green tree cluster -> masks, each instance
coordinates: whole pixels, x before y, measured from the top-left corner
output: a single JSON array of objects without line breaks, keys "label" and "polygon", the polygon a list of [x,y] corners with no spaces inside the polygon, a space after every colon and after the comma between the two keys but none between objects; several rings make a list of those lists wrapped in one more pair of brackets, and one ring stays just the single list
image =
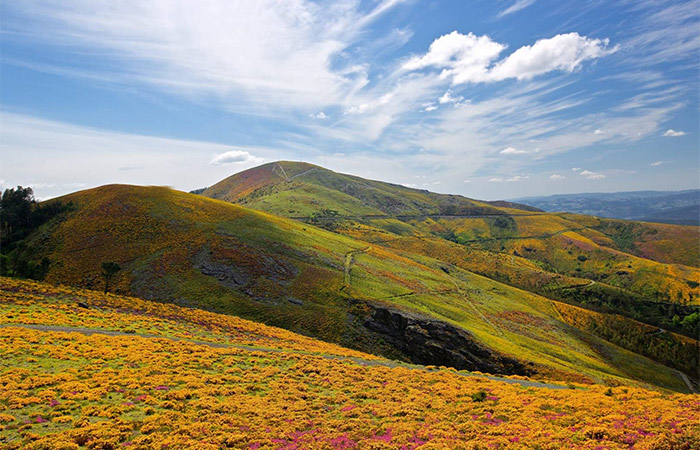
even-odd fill
[{"label": "green tree cluster", "polygon": [[56,201],[40,205],[36,201],[31,187],[18,186],[17,188],[6,189],[0,198],[0,275],[43,280],[49,270],[50,262],[46,257],[37,262],[32,258],[24,240],[34,230],[62,212],[70,208],[72,204],[65,205]]}]

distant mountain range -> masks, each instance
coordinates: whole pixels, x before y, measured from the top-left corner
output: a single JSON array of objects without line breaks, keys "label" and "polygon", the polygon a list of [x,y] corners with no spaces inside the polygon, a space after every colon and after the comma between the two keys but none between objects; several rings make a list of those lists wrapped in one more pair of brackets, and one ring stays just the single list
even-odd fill
[{"label": "distant mountain range", "polygon": [[512,201],[532,206],[548,212],[569,212],[611,218],[651,222],[687,225],[700,225],[700,189],[679,191],[641,191],[610,193],[589,193],[556,195],[513,199]]}]

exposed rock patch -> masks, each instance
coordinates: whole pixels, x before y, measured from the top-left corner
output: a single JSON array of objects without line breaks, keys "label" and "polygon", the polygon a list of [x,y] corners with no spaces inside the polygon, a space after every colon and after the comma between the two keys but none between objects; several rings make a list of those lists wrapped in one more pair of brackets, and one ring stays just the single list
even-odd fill
[{"label": "exposed rock patch", "polygon": [[533,368],[515,359],[496,353],[477,342],[469,332],[447,323],[413,313],[383,306],[370,305],[373,311],[363,324],[366,328],[389,343],[416,364],[431,365],[442,365],[458,369],[510,375],[530,375],[536,373]]}]

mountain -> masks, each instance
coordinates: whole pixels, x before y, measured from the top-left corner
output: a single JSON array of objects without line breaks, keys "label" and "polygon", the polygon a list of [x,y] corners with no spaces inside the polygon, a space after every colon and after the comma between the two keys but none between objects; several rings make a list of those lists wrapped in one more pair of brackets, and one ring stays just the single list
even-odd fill
[{"label": "mountain", "polygon": [[555,195],[550,196],[521,198],[512,201],[526,204],[549,212],[567,212],[613,218],[641,221],[666,223],[682,225],[700,225],[700,189],[670,192],[662,191],[643,191],[608,193],[590,193]]},{"label": "mountain", "polygon": [[[388,234],[405,239],[412,236],[416,242],[426,237],[438,237],[466,247],[535,260],[541,268],[560,274],[602,282],[640,294],[682,304],[697,304],[700,292],[685,282],[694,280],[698,273],[694,268],[700,267],[698,227],[677,227],[608,220],[572,214],[548,214],[510,203],[505,207],[453,195],[443,195],[337,173],[308,163],[279,162],[264,165],[234,175],[205,190],[202,195],[223,200],[286,217],[298,219],[345,234],[372,241],[368,234]],[[660,283],[659,278],[667,278],[666,283]],[[392,246],[393,236],[386,245]]]},{"label": "mountain", "polygon": [[480,448],[483,442],[494,448],[513,448],[523,442],[534,448],[604,448],[691,449],[699,446],[697,397],[628,386],[585,385],[576,383],[540,382],[523,377],[496,377],[447,369],[403,364],[235,317],[154,301],[0,277],[1,312],[0,349],[3,355],[0,426],[0,445],[4,449],[114,449],[118,448],[235,449]]},{"label": "mountain", "polygon": [[369,180],[346,174],[341,174],[307,163],[282,161],[267,164],[235,174],[205,189],[200,195],[242,205],[285,217],[304,218],[315,216],[394,216],[443,214],[447,215],[506,214],[507,209],[455,195],[438,194],[383,182]]},{"label": "mountain", "polygon": [[[654,224],[599,218],[581,215],[544,213],[514,204],[490,204],[458,196],[446,196],[337,173],[305,163],[279,162],[264,165],[232,176],[205,190],[203,194],[292,218],[364,241],[418,261],[428,257],[444,263],[443,270],[458,268],[550,299],[568,303],[605,316],[598,316],[595,328],[599,336],[669,364],[674,364],[662,355],[664,344],[645,341],[654,333],[639,337],[636,322],[612,324],[608,319],[612,313],[667,330],[671,329],[693,338],[698,337],[699,271],[700,234],[697,227]],[[569,320],[570,324],[581,326],[582,322]],[[698,374],[694,361],[689,367]]]},{"label": "mountain", "polygon": [[[549,379],[662,386],[683,392],[688,389],[678,371],[614,344],[585,328],[577,328],[564,318],[579,315],[573,306],[481,276],[453,262],[439,252],[408,250],[386,245],[380,240],[361,240],[363,231],[380,229],[359,225],[345,234],[221,201],[159,187],[113,185],[82,191],[52,201],[72,206],[28,236],[20,248],[30,260],[50,260],[46,281],[101,290],[100,264],[111,260],[123,267],[113,284],[118,293],[239,316],[368,352],[408,361],[495,373],[530,375]],[[665,356],[680,362],[677,369],[689,372],[695,362],[691,353],[693,342],[675,333],[642,333],[644,345],[665,345]],[[372,222],[398,232],[415,227],[387,216]],[[440,238],[429,238],[423,245],[445,245],[456,252],[464,247]],[[446,201],[481,212],[483,205],[456,197]],[[555,277],[553,282],[577,291],[575,278]],[[628,319],[627,330],[655,330],[646,325]],[[410,201],[419,205],[426,196],[420,195]],[[510,209],[501,209],[495,216],[505,216]],[[664,363],[657,353],[646,353]]]}]

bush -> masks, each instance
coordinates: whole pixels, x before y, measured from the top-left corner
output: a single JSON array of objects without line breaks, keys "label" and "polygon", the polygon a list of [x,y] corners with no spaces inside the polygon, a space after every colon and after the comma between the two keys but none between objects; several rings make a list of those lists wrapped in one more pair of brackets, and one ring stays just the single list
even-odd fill
[{"label": "bush", "polygon": [[480,390],[470,395],[472,399],[475,402],[482,402],[486,399],[487,393],[487,392],[483,390]]}]

